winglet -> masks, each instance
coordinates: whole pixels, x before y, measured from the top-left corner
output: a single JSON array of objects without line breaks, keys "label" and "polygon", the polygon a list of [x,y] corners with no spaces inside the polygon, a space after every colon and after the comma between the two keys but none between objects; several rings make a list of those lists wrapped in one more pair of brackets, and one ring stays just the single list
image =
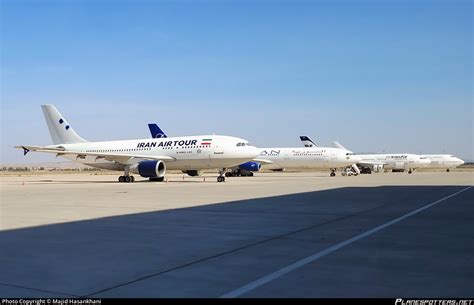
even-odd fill
[{"label": "winglet", "polygon": [[23,146],[22,147],[22,148],[24,152],[24,157],[30,150]]}]

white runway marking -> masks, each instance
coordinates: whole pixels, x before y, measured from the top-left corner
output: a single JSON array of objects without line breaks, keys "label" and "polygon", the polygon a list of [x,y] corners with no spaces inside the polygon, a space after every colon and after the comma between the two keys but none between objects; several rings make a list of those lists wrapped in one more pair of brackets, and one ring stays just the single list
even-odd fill
[{"label": "white runway marking", "polygon": [[314,254],[274,272],[267,275],[259,279],[227,293],[221,296],[221,298],[233,298],[238,297],[288,273],[314,261],[354,242],[371,235],[397,223],[409,217],[419,213],[445,200],[453,197],[473,187],[474,186],[470,186],[424,206],[386,223],[335,245]]}]

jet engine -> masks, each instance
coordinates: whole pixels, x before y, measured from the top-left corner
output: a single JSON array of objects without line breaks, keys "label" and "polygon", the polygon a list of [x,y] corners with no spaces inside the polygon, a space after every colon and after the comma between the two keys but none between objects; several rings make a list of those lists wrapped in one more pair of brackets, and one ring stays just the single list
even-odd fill
[{"label": "jet engine", "polygon": [[201,176],[202,172],[197,170],[183,170],[182,172],[189,175],[189,176],[193,177],[197,176]]},{"label": "jet engine", "polygon": [[138,174],[143,177],[152,178],[163,178],[165,174],[166,170],[166,166],[164,162],[160,160],[145,160],[147,161],[142,161],[138,163],[134,166],[130,168],[131,171]]},{"label": "jet engine", "polygon": [[374,164],[373,167],[373,171],[376,172],[383,172],[384,170],[384,165],[382,164]]},{"label": "jet engine", "polygon": [[405,168],[405,162],[395,162],[394,167],[393,165],[393,169],[398,170],[404,170]]},{"label": "jet engine", "polygon": [[245,176],[253,176],[253,172],[258,172],[261,168],[261,164],[258,162],[250,161],[239,165],[239,166],[232,169],[232,171],[225,173],[226,177]]},{"label": "jet engine", "polygon": [[239,169],[242,170],[250,172],[258,172],[261,168],[261,164],[258,162],[251,161],[244,163],[240,165],[239,164]]}]

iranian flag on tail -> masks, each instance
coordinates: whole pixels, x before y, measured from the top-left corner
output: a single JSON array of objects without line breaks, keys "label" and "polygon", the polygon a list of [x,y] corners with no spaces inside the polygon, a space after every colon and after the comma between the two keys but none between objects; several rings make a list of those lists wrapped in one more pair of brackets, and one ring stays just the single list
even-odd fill
[{"label": "iranian flag on tail", "polygon": [[202,139],[201,145],[211,145],[211,143],[212,139],[210,138],[206,138],[208,139]]}]

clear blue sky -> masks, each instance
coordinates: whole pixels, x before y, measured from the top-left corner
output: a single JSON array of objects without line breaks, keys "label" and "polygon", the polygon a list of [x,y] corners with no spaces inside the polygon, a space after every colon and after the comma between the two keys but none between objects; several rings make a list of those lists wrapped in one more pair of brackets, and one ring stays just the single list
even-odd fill
[{"label": "clear blue sky", "polygon": [[473,91],[472,34],[473,1],[434,1],[421,0],[403,1],[144,1],[93,0],[47,1],[1,0],[1,123],[2,163],[25,163],[55,158],[32,153],[25,158],[13,145],[52,143],[39,105],[46,103],[55,104],[82,137],[92,140],[148,138],[147,122],[158,122],[169,135],[188,135],[212,133],[242,136],[258,146],[300,146],[298,135],[307,134],[326,146],[335,139],[357,152],[453,153],[465,159],[473,159]]}]

